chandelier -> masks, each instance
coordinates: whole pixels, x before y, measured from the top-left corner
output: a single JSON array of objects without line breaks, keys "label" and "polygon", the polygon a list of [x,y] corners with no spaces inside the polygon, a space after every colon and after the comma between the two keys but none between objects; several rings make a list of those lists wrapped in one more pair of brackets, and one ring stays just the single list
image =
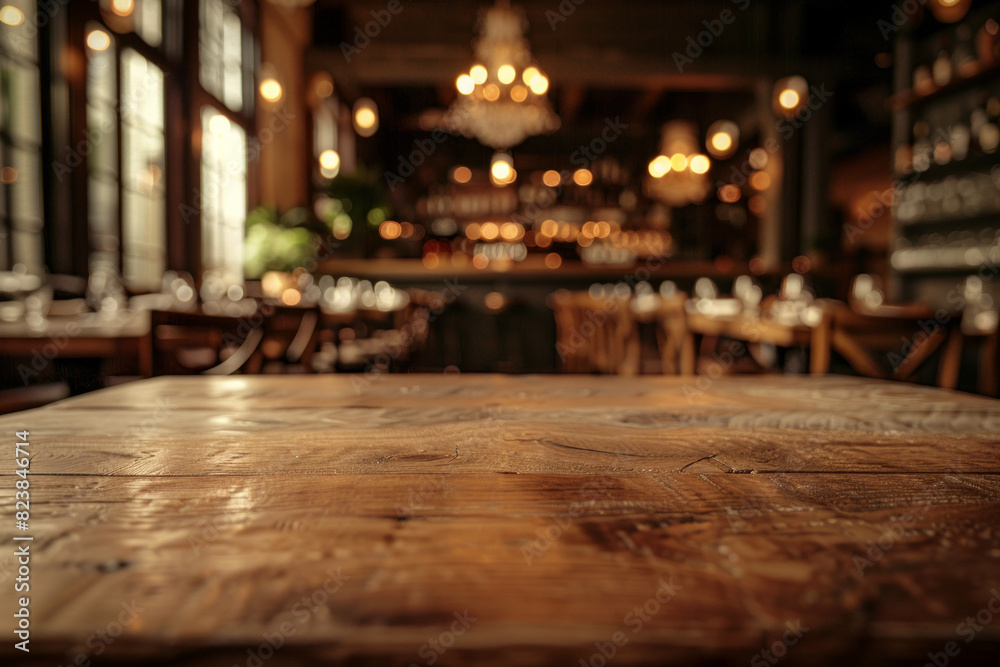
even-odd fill
[{"label": "chandelier", "polygon": [[698,152],[699,145],[695,125],[689,121],[671,120],[662,128],[660,152],[649,164],[649,175],[645,181],[646,192],[649,197],[672,207],[678,207],[702,201],[706,198],[711,188],[711,183],[708,176],[711,163],[708,157]]},{"label": "chandelier", "polygon": [[560,122],[546,96],[549,85],[548,79],[533,62],[528,42],[524,36],[527,25],[523,12],[510,6],[508,0],[498,0],[497,5],[481,14],[479,38],[475,45],[476,64],[468,72],[459,76],[456,83],[460,95],[444,117],[444,125],[450,132],[477,139],[480,143],[495,149],[508,149],[519,144],[529,136],[549,133],[559,128]]}]

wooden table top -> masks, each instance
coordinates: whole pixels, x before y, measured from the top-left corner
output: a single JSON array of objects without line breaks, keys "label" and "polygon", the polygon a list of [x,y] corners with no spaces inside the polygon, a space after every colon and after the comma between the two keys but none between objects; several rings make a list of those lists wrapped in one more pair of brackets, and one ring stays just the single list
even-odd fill
[{"label": "wooden table top", "polygon": [[0,341],[7,339],[27,339],[25,340],[92,338],[106,339],[123,338],[140,338],[148,333],[150,325],[148,311],[125,311],[121,317],[103,318],[97,313],[86,313],[74,316],[56,317],[48,317],[40,327],[31,327],[23,320],[12,322],[0,322]]},{"label": "wooden table top", "polygon": [[[960,665],[995,664],[1000,634],[1000,401],[916,386],[844,377],[683,377],[321,376],[158,378],[108,389],[0,419],[10,450],[17,431],[30,430],[31,519],[26,534],[14,530],[15,463],[5,454],[0,465],[4,549],[0,556],[3,597],[0,656],[2,664],[168,664],[201,665],[620,665],[925,664],[928,652]],[[13,633],[14,535],[31,535],[31,654],[15,651]]]}]

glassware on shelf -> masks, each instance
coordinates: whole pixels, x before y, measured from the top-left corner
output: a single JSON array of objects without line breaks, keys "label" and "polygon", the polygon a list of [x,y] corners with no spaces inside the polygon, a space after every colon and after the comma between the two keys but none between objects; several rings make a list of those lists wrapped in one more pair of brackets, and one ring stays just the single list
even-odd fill
[{"label": "glassware on shelf", "polygon": [[941,50],[933,64],[932,71],[932,80],[934,85],[938,87],[943,87],[947,85],[951,82],[953,75],[953,67],[951,58],[946,50]]}]

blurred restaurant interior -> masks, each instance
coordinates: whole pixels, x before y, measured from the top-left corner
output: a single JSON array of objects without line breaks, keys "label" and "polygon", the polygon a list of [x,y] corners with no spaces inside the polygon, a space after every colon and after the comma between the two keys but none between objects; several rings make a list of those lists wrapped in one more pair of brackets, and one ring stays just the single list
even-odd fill
[{"label": "blurred restaurant interior", "polygon": [[[482,3],[372,0],[8,1],[0,11],[3,185],[0,189],[0,354],[5,411],[164,372],[330,372],[675,373],[832,372],[901,379],[996,395],[996,264],[1000,257],[1000,96],[997,3],[941,0],[849,3],[636,0],[614,6],[579,0]],[[732,346],[736,359],[717,361]]]}]

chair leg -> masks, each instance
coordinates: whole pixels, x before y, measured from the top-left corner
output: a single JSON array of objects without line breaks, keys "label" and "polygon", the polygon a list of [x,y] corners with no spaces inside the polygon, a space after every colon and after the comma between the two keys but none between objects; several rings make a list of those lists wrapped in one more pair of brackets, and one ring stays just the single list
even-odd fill
[{"label": "chair leg", "polygon": [[951,331],[945,344],[940,363],[937,381],[939,387],[952,390],[957,387],[962,355],[963,341],[964,337],[957,326]]},{"label": "chair leg", "polygon": [[1000,342],[1000,332],[995,332],[984,339],[980,353],[980,370],[978,386],[980,393],[988,396],[997,397],[998,393],[997,372],[997,364],[998,342]]}]

